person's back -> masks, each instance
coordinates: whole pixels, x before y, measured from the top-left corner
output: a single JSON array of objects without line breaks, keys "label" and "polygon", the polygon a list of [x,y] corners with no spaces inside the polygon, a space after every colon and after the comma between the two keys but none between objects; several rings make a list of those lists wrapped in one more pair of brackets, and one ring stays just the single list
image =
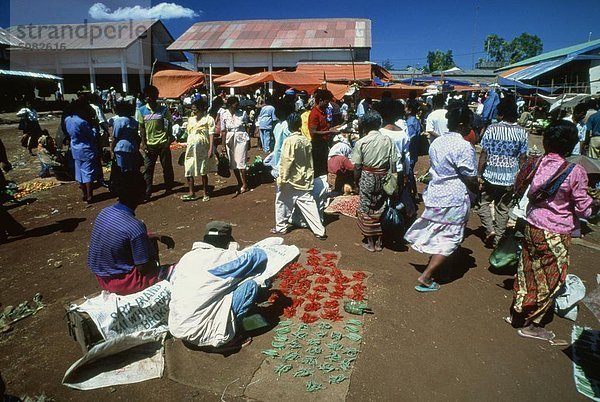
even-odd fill
[{"label": "person's back", "polygon": [[311,190],[313,187],[313,170],[312,149],[311,142],[300,133],[296,132],[287,137],[283,143],[279,171],[280,177],[278,183],[288,183],[294,188],[300,190]]},{"label": "person's back", "polygon": [[90,124],[78,115],[74,114],[65,117],[64,122],[67,133],[70,139],[70,147],[73,153],[73,157],[76,159],[86,158],[87,157],[92,158],[96,153],[95,138]]},{"label": "person's back", "polygon": [[488,156],[485,168],[483,174],[483,178],[491,184],[505,186],[512,186],[519,168],[519,162],[520,158],[527,153],[528,145],[527,131],[516,123],[502,121],[488,126],[481,140],[481,147],[486,151]]},{"label": "person's back", "polygon": [[459,133],[449,132],[436,139],[431,145],[429,150],[429,154],[431,166],[429,172],[431,173],[432,179],[428,185],[423,195],[423,199],[426,206],[436,206],[445,207],[458,205],[464,201],[464,197],[467,192],[467,188],[458,175],[471,176],[476,176],[475,169],[476,165],[474,149]]}]

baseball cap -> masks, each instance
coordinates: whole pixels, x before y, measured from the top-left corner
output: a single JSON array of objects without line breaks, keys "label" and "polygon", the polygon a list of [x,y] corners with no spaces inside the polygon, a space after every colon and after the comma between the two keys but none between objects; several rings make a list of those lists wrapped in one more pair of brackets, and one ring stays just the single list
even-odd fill
[{"label": "baseball cap", "polygon": [[205,225],[205,236],[218,236],[222,237],[231,238],[232,234],[232,226],[228,223],[220,221],[212,221]]}]

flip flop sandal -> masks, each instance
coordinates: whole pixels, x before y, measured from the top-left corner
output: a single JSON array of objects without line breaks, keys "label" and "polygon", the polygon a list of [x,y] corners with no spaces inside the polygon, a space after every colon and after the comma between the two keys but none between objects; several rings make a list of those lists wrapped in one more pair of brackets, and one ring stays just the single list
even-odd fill
[{"label": "flip flop sandal", "polygon": [[512,325],[512,317],[510,316],[505,316],[504,318],[503,316],[503,321],[509,324],[510,325]]},{"label": "flip flop sandal", "polygon": [[270,228],[270,233],[273,234],[279,234],[279,235],[283,234],[287,234],[288,232],[288,230],[287,229],[282,231],[278,231],[276,228],[272,228],[271,230]]},{"label": "flip flop sandal", "polygon": [[440,285],[436,282],[434,281],[433,280],[429,286],[422,284],[415,286],[415,290],[422,293],[431,292],[436,291],[440,289]]},{"label": "flip flop sandal", "polygon": [[210,197],[207,195],[205,195],[202,199],[203,202],[206,202],[210,200]]},{"label": "flip flop sandal", "polygon": [[550,337],[531,334],[529,334],[525,332],[521,329],[520,328],[517,332],[519,336],[526,338],[539,340],[546,341],[550,343],[554,342],[555,334],[549,330],[548,333]]},{"label": "flip flop sandal", "polygon": [[198,197],[189,195],[190,194],[188,194],[181,196],[180,199],[185,202],[192,201],[194,201],[198,199]]}]

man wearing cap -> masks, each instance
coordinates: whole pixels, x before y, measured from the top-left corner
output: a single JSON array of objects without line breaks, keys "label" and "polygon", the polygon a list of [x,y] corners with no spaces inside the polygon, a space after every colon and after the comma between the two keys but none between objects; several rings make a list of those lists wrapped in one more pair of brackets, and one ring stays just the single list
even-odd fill
[{"label": "man wearing cap", "polygon": [[240,252],[229,246],[232,241],[232,228],[229,223],[214,221],[206,225],[203,241],[194,243],[191,251],[185,254],[176,266],[171,280],[172,288],[168,325],[171,334],[194,346],[219,350],[242,347],[250,343],[252,339],[240,335],[236,336],[242,319],[256,300],[258,292],[258,285],[252,278],[258,276],[265,270],[267,262],[267,253],[255,246]]}]

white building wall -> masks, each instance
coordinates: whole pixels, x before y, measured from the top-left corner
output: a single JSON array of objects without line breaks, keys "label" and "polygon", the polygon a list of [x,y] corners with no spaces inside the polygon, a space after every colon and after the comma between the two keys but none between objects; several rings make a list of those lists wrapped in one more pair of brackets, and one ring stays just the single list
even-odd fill
[{"label": "white building wall", "polygon": [[589,75],[590,77],[590,84],[591,94],[596,94],[600,92],[600,60],[592,60],[590,63]]}]

